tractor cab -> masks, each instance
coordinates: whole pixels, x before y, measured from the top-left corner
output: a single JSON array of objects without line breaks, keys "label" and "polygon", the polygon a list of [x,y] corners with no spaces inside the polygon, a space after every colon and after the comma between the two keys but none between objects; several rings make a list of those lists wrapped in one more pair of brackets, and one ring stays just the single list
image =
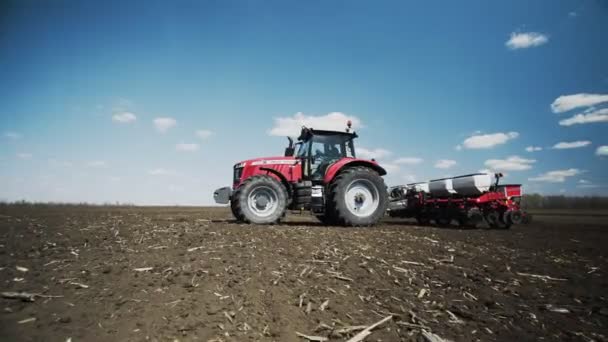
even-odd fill
[{"label": "tractor cab", "polygon": [[317,130],[310,128],[303,127],[297,143],[296,142],[297,152],[290,139],[290,145],[286,150],[286,156],[294,156],[302,162],[302,178],[306,180],[318,181],[322,181],[326,171],[329,166],[345,158],[356,158],[353,139],[357,137],[357,133],[348,131],[344,132],[337,131]]}]

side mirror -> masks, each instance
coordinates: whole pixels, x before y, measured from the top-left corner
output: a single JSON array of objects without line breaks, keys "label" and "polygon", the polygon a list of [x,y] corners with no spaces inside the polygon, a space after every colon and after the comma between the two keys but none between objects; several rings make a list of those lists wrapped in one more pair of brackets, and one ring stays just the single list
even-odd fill
[{"label": "side mirror", "polygon": [[287,137],[289,144],[285,151],[284,155],[287,157],[289,156],[293,156],[295,152],[294,143],[293,145],[293,140],[291,137]]},{"label": "side mirror", "polygon": [[285,151],[284,156],[288,157],[293,156],[295,152],[295,148],[291,147],[287,147],[286,149],[285,147]]}]

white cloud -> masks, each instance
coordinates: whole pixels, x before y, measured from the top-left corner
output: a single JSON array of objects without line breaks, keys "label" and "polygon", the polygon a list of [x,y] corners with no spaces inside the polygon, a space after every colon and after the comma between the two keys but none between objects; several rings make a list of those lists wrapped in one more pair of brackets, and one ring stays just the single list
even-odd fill
[{"label": "white cloud", "polygon": [[513,50],[517,49],[534,47],[542,45],[548,42],[548,36],[537,32],[524,32],[520,33],[512,32],[509,40],[505,44],[508,48]]},{"label": "white cloud", "polygon": [[396,164],[411,165],[415,165],[419,164],[423,162],[423,160],[422,158],[414,157],[402,157],[397,159],[393,162]]},{"label": "white cloud", "polygon": [[551,108],[554,113],[560,113],[568,111],[577,108],[584,107],[588,107],[596,105],[603,103],[608,102],[608,94],[598,94],[578,93],[580,94],[564,95],[560,96],[554,100],[555,101],[551,104]]},{"label": "white cloud", "polygon": [[568,16],[571,17],[577,17],[578,15],[579,14],[575,11],[572,11],[568,13]]},{"label": "white cloud", "polygon": [[175,185],[172,184],[168,186],[168,190],[171,192],[180,192],[184,190],[183,186]]},{"label": "white cloud", "polygon": [[157,176],[174,175],[176,174],[175,171],[162,168],[156,168],[158,169],[153,169],[148,171],[149,176],[150,175]]},{"label": "white cloud", "polygon": [[15,132],[11,132],[9,131],[4,133],[4,137],[14,140],[19,139],[23,136],[19,133]]},{"label": "white cloud", "polygon": [[524,149],[528,152],[535,152],[540,151],[544,148],[541,147],[535,146],[529,146]]},{"label": "white cloud", "polygon": [[591,141],[589,141],[585,140],[585,141],[562,142],[560,142],[556,144],[551,148],[555,149],[566,149],[581,148],[587,146],[591,144]]},{"label": "white cloud", "polygon": [[161,117],[159,118],[154,118],[153,122],[156,128],[159,132],[164,133],[177,124],[176,120],[170,117]]},{"label": "white cloud", "polygon": [[196,135],[201,139],[205,140],[211,137],[214,133],[214,132],[205,129],[201,129],[196,131]]},{"label": "white cloud", "polygon": [[356,153],[358,158],[367,159],[381,159],[388,156],[392,155],[392,152],[385,149],[379,148],[370,150],[363,147],[359,147],[357,148],[356,149]]},{"label": "white cloud", "polygon": [[581,179],[577,182],[580,184],[591,184],[591,181],[585,180],[586,179]]},{"label": "white cloud", "polygon": [[505,159],[490,159],[485,161],[484,165],[490,169],[494,171],[500,172],[505,171],[520,171],[527,170],[532,168],[532,164],[536,162],[536,160],[522,158],[518,156],[511,156]]},{"label": "white cloud", "polygon": [[344,131],[347,126],[347,121],[352,121],[352,129],[356,130],[363,127],[359,118],[354,116],[350,116],[340,112],[333,112],[323,116],[307,116],[300,112],[291,117],[280,117],[274,119],[274,125],[268,132],[268,134],[276,136],[299,136],[302,126],[322,130],[327,130]]},{"label": "white cloud", "polygon": [[179,143],[177,144],[176,145],[176,150],[179,151],[186,151],[191,152],[199,150],[199,145],[195,143]]},{"label": "white cloud", "polygon": [[602,122],[608,122],[608,108],[604,108],[586,113],[580,113],[573,116],[569,118],[565,119],[559,121],[559,124],[563,126],[570,126],[576,124],[582,124]]},{"label": "white cloud", "polygon": [[608,156],[608,145],[602,145],[597,148],[595,154],[599,156]]},{"label": "white cloud", "polygon": [[17,153],[16,156],[20,159],[27,160],[25,159],[30,159],[34,156],[30,153]]},{"label": "white cloud", "polygon": [[579,184],[575,187],[583,189],[589,189],[600,188],[605,187],[605,186],[597,184]]},{"label": "white cloud", "polygon": [[402,179],[409,184],[410,183],[415,183],[417,178],[416,177],[415,175],[411,174],[404,174],[403,176],[402,174]]},{"label": "white cloud", "polygon": [[395,172],[399,171],[399,166],[395,164],[389,163],[383,163],[383,162],[379,164],[382,167],[386,170],[388,174],[397,173]]},{"label": "white cloud", "polygon": [[474,135],[464,140],[462,147],[469,149],[484,149],[491,148],[498,145],[504,144],[510,140],[517,138],[520,134],[516,132],[509,132],[505,133],[499,132],[499,133],[476,135]]},{"label": "white cloud", "polygon": [[527,180],[532,181],[544,182],[561,183],[563,182],[569,177],[575,176],[582,173],[582,171],[578,169],[574,168],[563,170],[556,170],[547,172],[536,177],[530,178]]},{"label": "white cloud", "polygon": [[93,161],[89,161],[87,164],[88,167],[93,167],[98,168],[107,167],[107,163],[105,161],[101,160],[97,160]]},{"label": "white cloud", "polygon": [[441,159],[436,162],[434,166],[435,166],[435,168],[443,169],[447,169],[452,167],[456,165],[457,163],[456,161],[452,160],[445,159]]},{"label": "white cloud", "polygon": [[136,121],[136,115],[130,112],[123,112],[115,113],[112,117],[112,121],[120,123],[130,123]]},{"label": "white cloud", "polygon": [[49,164],[54,167],[70,167],[73,165],[72,163],[68,161],[64,161],[55,159],[49,159]]}]

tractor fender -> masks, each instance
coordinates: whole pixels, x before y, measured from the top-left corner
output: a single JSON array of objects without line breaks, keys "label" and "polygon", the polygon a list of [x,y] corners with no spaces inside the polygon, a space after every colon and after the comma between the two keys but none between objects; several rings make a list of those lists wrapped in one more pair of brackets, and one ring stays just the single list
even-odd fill
[{"label": "tractor fender", "polygon": [[338,174],[345,169],[358,166],[367,167],[377,172],[381,177],[387,174],[386,170],[379,165],[374,161],[365,160],[361,159],[343,159],[329,166],[326,171],[324,179],[324,184],[329,184],[334,178]]},{"label": "tractor fender", "polygon": [[277,177],[285,187],[290,199],[292,196],[292,189],[290,184],[285,176],[280,172],[274,169],[265,167],[260,167],[259,170],[266,171],[273,175]]}]

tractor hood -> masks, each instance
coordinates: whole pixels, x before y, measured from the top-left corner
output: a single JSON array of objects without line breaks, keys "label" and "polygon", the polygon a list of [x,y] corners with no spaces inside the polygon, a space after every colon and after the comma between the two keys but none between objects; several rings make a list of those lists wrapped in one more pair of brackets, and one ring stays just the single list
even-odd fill
[{"label": "tractor hood", "polygon": [[235,168],[241,167],[252,166],[275,165],[280,164],[284,165],[286,164],[291,165],[295,164],[297,160],[295,157],[290,157],[281,156],[277,157],[264,157],[246,160],[235,164]]}]

